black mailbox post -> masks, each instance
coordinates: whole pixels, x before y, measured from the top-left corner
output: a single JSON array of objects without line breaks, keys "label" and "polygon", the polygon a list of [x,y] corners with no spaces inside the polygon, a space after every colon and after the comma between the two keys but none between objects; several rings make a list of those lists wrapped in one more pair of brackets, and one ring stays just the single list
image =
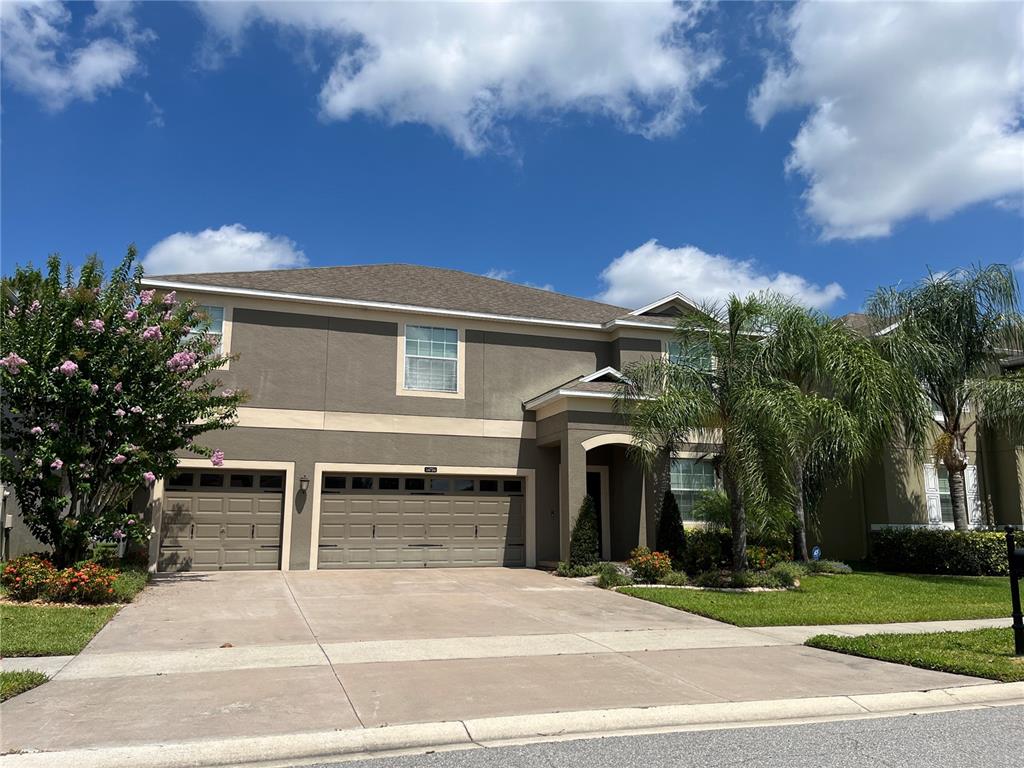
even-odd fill
[{"label": "black mailbox post", "polygon": [[1024,617],[1022,611],[1019,582],[1024,576],[1024,548],[1017,548],[1015,545],[1014,526],[1006,526],[1006,534],[1011,590],[1012,609],[1015,655],[1024,657]]}]

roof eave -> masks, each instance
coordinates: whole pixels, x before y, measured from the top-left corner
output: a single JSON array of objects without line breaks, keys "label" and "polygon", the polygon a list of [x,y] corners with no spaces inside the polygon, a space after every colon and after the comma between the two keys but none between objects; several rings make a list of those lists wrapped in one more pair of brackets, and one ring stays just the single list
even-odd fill
[{"label": "roof eave", "polygon": [[301,294],[163,280],[155,278],[143,278],[142,284],[151,287],[224,295],[283,300],[315,304],[353,307],[372,310],[406,312],[447,317],[488,320],[550,327],[571,328],[585,330],[607,330],[609,323],[595,323],[506,315],[403,304]]}]

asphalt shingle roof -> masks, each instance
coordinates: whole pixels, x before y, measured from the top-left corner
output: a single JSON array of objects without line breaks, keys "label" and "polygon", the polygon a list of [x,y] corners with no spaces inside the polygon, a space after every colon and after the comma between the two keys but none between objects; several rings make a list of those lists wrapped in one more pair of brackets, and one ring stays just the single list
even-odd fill
[{"label": "asphalt shingle roof", "polygon": [[572,322],[603,323],[629,313],[628,309],[456,270],[405,264],[380,264],[263,271],[162,275],[150,278],[202,285],[387,303],[451,310]]}]

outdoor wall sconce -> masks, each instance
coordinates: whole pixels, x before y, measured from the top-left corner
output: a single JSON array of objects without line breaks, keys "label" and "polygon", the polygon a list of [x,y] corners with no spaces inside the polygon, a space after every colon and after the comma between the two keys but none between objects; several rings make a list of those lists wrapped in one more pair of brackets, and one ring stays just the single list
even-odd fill
[{"label": "outdoor wall sconce", "polygon": [[300,479],[299,483],[300,485],[300,489],[304,494],[307,490],[309,485],[309,479],[307,475],[303,475]]}]

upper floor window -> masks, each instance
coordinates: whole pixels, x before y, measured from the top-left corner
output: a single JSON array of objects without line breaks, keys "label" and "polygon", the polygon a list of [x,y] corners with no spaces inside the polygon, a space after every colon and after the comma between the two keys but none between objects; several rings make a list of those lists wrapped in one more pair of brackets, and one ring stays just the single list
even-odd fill
[{"label": "upper floor window", "polygon": [[697,500],[703,493],[714,490],[716,486],[716,480],[713,466],[709,462],[683,458],[672,459],[670,475],[670,487],[675,497],[683,520],[690,521],[694,520],[693,509]]},{"label": "upper floor window", "polygon": [[224,306],[200,305],[196,308],[205,316],[190,333],[189,336],[204,335],[212,339],[215,344],[213,355],[218,356],[223,353],[224,315]]},{"label": "upper floor window", "polygon": [[669,361],[674,364],[687,365],[702,371],[710,371],[712,367],[712,356],[710,345],[705,341],[693,341],[685,342],[674,339],[668,342],[667,347]]},{"label": "upper floor window", "polygon": [[459,346],[457,329],[412,325],[407,325],[405,337],[405,389],[454,393],[458,392],[458,362]]}]

